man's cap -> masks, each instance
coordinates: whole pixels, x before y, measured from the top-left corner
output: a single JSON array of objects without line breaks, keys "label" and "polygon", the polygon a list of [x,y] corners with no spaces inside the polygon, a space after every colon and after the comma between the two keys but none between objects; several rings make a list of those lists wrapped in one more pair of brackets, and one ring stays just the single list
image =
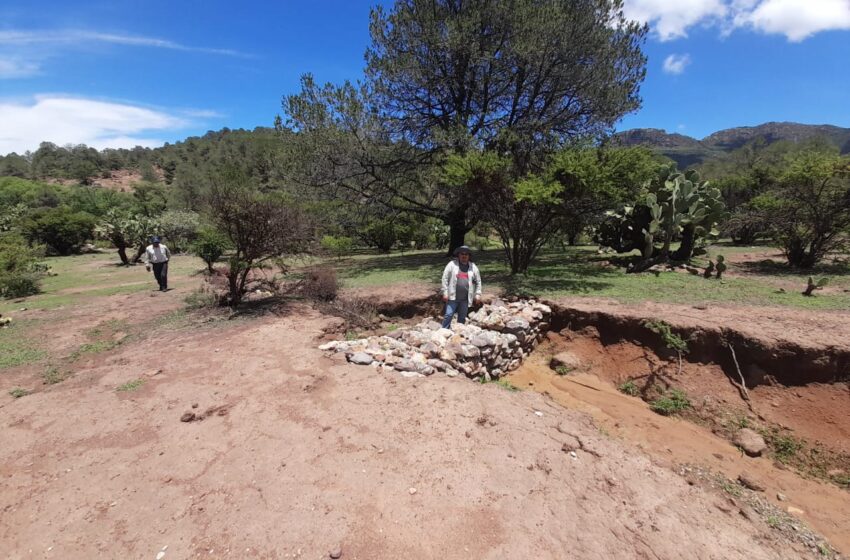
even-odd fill
[{"label": "man's cap", "polygon": [[161,242],[161,238],[158,236],[152,236],[151,238],[151,242],[154,243],[159,243]]},{"label": "man's cap", "polygon": [[453,255],[456,256],[460,255],[462,253],[466,253],[470,255],[471,257],[472,253],[472,252],[470,248],[465,245],[461,245],[463,246],[458,247],[454,250]]}]

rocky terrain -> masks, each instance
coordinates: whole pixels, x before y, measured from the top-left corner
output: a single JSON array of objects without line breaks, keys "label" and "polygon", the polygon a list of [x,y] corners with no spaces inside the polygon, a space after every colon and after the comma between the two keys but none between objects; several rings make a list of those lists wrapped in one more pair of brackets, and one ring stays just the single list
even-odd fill
[{"label": "rocky terrain", "polygon": [[496,300],[469,315],[467,324],[454,323],[452,329],[444,329],[437,321],[427,320],[412,327],[400,329],[384,335],[349,341],[334,341],[323,344],[319,349],[345,353],[349,362],[361,365],[374,365],[385,370],[398,371],[406,377],[427,376],[439,371],[453,378],[460,373],[474,379],[491,380],[517,368],[523,359],[533,348],[547,329],[551,311],[549,307],[533,300],[522,300],[510,303]]}]

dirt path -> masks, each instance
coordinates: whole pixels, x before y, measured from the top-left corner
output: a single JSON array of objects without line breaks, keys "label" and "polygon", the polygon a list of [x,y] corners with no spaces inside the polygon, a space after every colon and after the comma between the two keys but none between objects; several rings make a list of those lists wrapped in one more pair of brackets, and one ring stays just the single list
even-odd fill
[{"label": "dirt path", "polygon": [[[344,558],[658,558],[751,559],[802,558],[811,552],[786,542],[757,519],[744,519],[720,497],[694,486],[634,448],[600,433],[589,418],[532,392],[512,393],[499,387],[440,377],[412,380],[331,361],[313,348],[328,320],[307,307],[296,306],[286,316],[231,323],[230,328],[156,333],[141,341],[96,358],[69,380],[0,408],[3,443],[0,453],[0,547],[8,558],[154,558],[163,550],[165,558],[326,558],[329,550],[341,545]],[[137,378],[145,381],[138,389],[119,392],[115,388]],[[180,422],[186,411],[207,415],[202,421]]]}]

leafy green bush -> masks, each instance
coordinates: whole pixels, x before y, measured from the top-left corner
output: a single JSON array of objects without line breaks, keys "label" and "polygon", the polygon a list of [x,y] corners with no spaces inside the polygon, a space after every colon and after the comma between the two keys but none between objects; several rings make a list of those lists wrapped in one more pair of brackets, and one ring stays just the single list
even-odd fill
[{"label": "leafy green bush", "polygon": [[222,255],[228,247],[228,240],[225,235],[213,228],[207,227],[199,229],[195,240],[191,246],[191,252],[203,260],[207,265],[209,273],[213,273],[213,266]]},{"label": "leafy green bush", "polygon": [[2,233],[0,237],[0,297],[7,298],[25,297],[39,292],[41,278],[46,274],[47,268],[40,261],[42,253],[38,247],[30,247],[22,236],[12,233]]},{"label": "leafy green bush", "polygon": [[200,226],[200,222],[198,214],[192,211],[178,210],[170,210],[163,213],[159,218],[160,234],[164,236],[170,250],[175,253],[183,252],[190,248],[191,244],[197,237]]},{"label": "leafy green bush", "polygon": [[326,235],[321,238],[320,244],[323,250],[327,251],[332,254],[338,259],[351,252],[353,245],[353,241],[350,237]]},{"label": "leafy green bush", "polygon": [[93,238],[95,223],[95,217],[85,212],[76,212],[66,207],[36,210],[22,221],[22,230],[31,243],[37,243],[45,245],[50,252],[60,255],[68,255],[77,250],[87,241]]}]

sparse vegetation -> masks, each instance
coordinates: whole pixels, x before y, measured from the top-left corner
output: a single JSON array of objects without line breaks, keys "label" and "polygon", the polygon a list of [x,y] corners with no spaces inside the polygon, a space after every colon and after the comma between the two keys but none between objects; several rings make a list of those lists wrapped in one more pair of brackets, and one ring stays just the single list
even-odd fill
[{"label": "sparse vegetation", "polygon": [[144,379],[139,378],[127,382],[116,387],[116,392],[127,392],[134,391],[142,387],[145,383]]},{"label": "sparse vegetation", "polygon": [[48,364],[44,370],[42,374],[43,384],[50,385],[55,384],[63,381],[67,378],[67,374],[58,367],[52,364]]},{"label": "sparse vegetation", "polygon": [[633,380],[629,380],[619,385],[618,390],[623,393],[630,396],[635,396],[635,397],[640,395],[640,391],[638,387]]},{"label": "sparse vegetation", "polygon": [[557,375],[561,376],[565,376],[568,375],[573,372],[574,368],[564,365],[560,365],[554,368]]},{"label": "sparse vegetation", "polygon": [[666,416],[675,415],[691,408],[691,403],[686,394],[682,391],[678,389],[672,389],[650,402],[650,407],[653,411]]},{"label": "sparse vegetation", "polygon": [[31,394],[31,391],[20,387],[16,387],[9,391],[9,395],[16,399],[23,397],[27,395]]}]

